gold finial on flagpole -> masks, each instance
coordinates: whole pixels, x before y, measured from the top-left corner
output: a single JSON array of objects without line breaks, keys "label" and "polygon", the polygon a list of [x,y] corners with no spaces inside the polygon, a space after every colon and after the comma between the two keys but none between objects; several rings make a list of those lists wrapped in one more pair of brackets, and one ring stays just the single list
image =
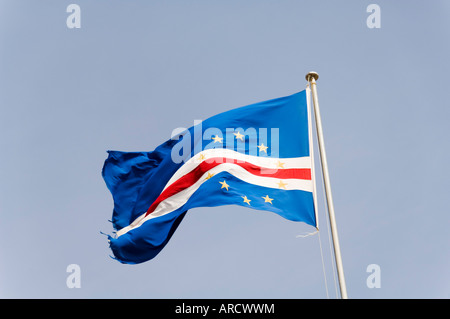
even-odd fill
[{"label": "gold finial on flagpole", "polygon": [[313,78],[316,82],[318,80],[319,76],[317,72],[312,71],[308,73],[305,77],[308,82],[312,82],[311,81]]}]

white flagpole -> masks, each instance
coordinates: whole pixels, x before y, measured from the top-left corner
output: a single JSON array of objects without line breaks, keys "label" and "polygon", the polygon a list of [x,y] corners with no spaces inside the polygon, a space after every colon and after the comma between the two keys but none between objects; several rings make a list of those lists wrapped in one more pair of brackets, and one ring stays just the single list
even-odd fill
[{"label": "white flagpole", "polygon": [[316,80],[319,78],[318,73],[314,72],[310,72],[306,75],[306,79],[311,85],[311,90],[313,97],[314,110],[320,155],[324,183],[326,196],[333,243],[335,257],[340,289],[341,297],[343,299],[348,299],[347,294],[340,249],[340,248],[335,218],[334,208],[330,184],[327,162],[322,128],[316,84]]}]

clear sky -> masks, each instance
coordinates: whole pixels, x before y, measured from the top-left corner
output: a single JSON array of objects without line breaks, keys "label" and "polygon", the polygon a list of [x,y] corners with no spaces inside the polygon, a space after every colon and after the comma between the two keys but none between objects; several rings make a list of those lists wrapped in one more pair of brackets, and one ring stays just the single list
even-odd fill
[{"label": "clear sky", "polygon": [[[298,92],[306,88],[305,74],[313,69],[319,73],[318,91],[347,287],[349,298],[450,298],[449,222],[450,160],[449,142],[450,2],[446,0],[422,1],[263,1],[172,1],[0,0],[0,298],[325,298],[336,298],[321,186],[319,190],[321,237],[326,277],[325,285],[318,235],[296,239],[297,235],[313,231],[310,226],[285,220],[276,214],[233,206],[191,209],[165,249],[153,260],[139,265],[123,265],[111,259],[106,237],[98,232],[111,233],[112,198],[100,175],[107,150],[150,151],[169,138],[172,130],[236,107]],[[68,29],[66,7],[73,2],[81,7],[81,28]],[[366,7],[373,2],[381,8],[381,28],[368,28]],[[76,263],[81,269],[81,288],[68,289],[66,267]],[[370,288],[366,284],[370,264],[381,266],[381,288]]]}]

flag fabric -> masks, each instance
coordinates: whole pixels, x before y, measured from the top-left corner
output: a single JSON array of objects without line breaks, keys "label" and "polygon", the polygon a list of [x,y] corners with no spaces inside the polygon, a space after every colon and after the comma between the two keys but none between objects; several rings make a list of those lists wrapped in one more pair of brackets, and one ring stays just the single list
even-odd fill
[{"label": "flag fabric", "polygon": [[144,262],[154,258],[165,246],[181,222],[188,210],[197,207],[209,207],[225,205],[239,205],[250,208],[274,212],[291,221],[299,221],[317,227],[317,221],[314,202],[314,180],[309,103],[309,88],[295,94],[242,107],[218,114],[187,129],[180,129],[168,140],[151,152],[132,152],[110,151],[103,167],[102,175],[114,201],[112,223],[116,232],[114,236],[108,236],[110,246],[115,258],[122,263],[133,264]]}]

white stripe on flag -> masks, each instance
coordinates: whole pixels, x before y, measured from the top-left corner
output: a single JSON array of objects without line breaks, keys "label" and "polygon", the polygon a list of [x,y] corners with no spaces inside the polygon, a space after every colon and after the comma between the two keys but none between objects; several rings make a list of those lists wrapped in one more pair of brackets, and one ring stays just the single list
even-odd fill
[{"label": "white stripe on flag", "polygon": [[[312,192],[313,188],[312,180],[292,179],[282,179],[271,177],[258,176],[250,173],[239,165],[232,163],[225,163],[218,165],[206,172],[193,184],[189,187],[171,196],[159,203],[153,212],[146,216],[146,212],[137,218],[128,226],[123,228],[116,233],[118,237],[126,233],[132,229],[139,227],[147,220],[165,215],[174,211],[183,206],[201,185],[208,180],[205,178],[212,174],[216,175],[222,172],[227,172],[247,183],[269,188],[280,189],[280,181],[283,182],[283,189],[288,190],[300,190]],[[271,160],[280,160],[284,163],[291,163],[295,161],[300,162],[304,162],[307,158],[309,162],[309,157],[304,158],[287,158],[277,159],[271,158]]]},{"label": "white stripe on flag", "polygon": [[260,167],[268,169],[279,169],[283,168],[287,169],[292,168],[311,168],[311,157],[284,158],[264,157],[244,154],[230,149],[216,148],[218,149],[208,149],[198,153],[193,157],[188,160],[185,164],[178,169],[168,182],[164,188],[165,189],[181,177],[193,170],[203,161],[209,162],[207,161],[214,158],[225,158],[232,159],[243,162],[247,162]]}]

